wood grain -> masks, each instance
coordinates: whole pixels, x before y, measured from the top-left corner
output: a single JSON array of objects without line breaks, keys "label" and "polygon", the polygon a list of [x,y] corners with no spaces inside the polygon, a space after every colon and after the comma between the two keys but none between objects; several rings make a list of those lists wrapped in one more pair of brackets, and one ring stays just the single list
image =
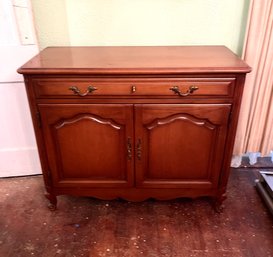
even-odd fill
[{"label": "wood grain", "polygon": [[229,73],[233,72],[240,73],[250,72],[250,67],[224,46],[162,46],[154,47],[145,46],[141,47],[50,47],[45,49],[38,55],[28,62],[18,70],[19,73],[28,74],[168,74],[197,73]]},{"label": "wood grain", "polygon": [[246,73],[250,71],[250,67],[224,46],[170,46],[168,47],[59,47],[47,48],[23,66],[18,71],[24,75],[39,151],[48,198],[52,205],[56,205],[56,196],[64,194],[96,197],[102,199],[122,198],[132,201],[142,201],[149,198],[164,199],[210,196],[217,210],[226,197],[226,187],[229,175],[229,168]]},{"label": "wood grain", "polygon": [[52,176],[55,187],[113,187],[133,186],[133,162],[127,159],[127,137],[133,138],[132,120],[130,120],[132,113],[132,105],[78,105],[74,106],[70,105],[39,105],[44,132],[49,164],[50,162]]}]

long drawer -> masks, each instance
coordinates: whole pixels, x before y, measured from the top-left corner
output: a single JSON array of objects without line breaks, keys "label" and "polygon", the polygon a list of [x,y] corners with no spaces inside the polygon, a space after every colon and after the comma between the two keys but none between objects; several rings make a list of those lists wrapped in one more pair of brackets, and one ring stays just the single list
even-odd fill
[{"label": "long drawer", "polygon": [[147,79],[115,79],[73,78],[50,78],[48,79],[33,79],[34,90],[37,98],[46,98],[50,97],[55,98],[62,97],[69,98],[82,97],[111,96],[126,96],[130,97],[153,96],[161,96],[174,98],[185,97],[198,97],[202,96],[225,97],[233,97],[235,78],[179,78]]}]

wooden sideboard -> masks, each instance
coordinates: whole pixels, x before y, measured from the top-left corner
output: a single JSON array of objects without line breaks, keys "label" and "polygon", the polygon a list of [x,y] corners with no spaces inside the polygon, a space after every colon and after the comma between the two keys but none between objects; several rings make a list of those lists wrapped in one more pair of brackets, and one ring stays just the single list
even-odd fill
[{"label": "wooden sideboard", "polygon": [[208,196],[212,198],[215,207],[219,207],[225,198],[236,128],[246,73],[250,72],[250,67],[224,46],[196,46],[178,47],[48,47],[24,65],[17,71],[24,76],[39,152],[46,189],[51,209],[56,209],[57,196],[63,194],[96,197],[102,199],[121,198],[132,201],[142,201],[149,198],[162,199]]}]

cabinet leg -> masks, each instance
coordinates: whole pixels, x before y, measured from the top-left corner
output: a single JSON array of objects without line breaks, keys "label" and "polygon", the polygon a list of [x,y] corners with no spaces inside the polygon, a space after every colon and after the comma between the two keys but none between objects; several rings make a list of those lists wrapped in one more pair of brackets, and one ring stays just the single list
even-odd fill
[{"label": "cabinet leg", "polygon": [[45,193],[45,196],[49,201],[48,207],[50,209],[48,210],[55,211],[57,207],[57,199],[56,195],[55,195],[51,193]]},{"label": "cabinet leg", "polygon": [[225,193],[223,194],[222,194],[213,198],[212,199],[212,203],[213,209],[216,211],[214,212],[221,213],[223,211],[223,207],[222,205],[223,201],[227,198]]}]

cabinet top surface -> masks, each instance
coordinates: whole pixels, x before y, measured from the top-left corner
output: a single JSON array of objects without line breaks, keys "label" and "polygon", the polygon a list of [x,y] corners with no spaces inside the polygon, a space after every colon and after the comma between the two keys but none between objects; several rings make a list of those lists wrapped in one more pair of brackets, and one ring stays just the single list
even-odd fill
[{"label": "cabinet top surface", "polygon": [[223,46],[135,46],[122,47],[114,46],[112,47],[50,47],[45,49],[38,54],[21,67],[18,72],[24,74],[95,74],[107,74],[111,75],[126,74],[177,74],[200,73],[245,73],[250,72],[251,68],[237,56],[227,48]]}]

